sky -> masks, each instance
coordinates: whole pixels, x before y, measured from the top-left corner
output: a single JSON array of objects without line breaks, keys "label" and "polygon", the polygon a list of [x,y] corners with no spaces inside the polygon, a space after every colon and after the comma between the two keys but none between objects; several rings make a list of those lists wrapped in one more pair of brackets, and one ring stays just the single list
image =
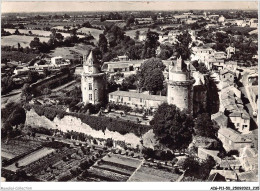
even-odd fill
[{"label": "sky", "polygon": [[47,1],[29,2],[9,2],[2,0],[1,9],[2,13],[19,12],[49,12],[82,11],[127,11],[150,10],[189,10],[226,9],[232,9],[251,10],[253,9],[257,10],[258,6],[257,1],[222,1],[224,2],[216,1],[207,2],[205,1],[195,1],[191,2],[185,1],[156,1],[144,2],[138,1],[132,2],[128,1],[106,2],[100,2],[72,1],[53,1],[45,2]]}]

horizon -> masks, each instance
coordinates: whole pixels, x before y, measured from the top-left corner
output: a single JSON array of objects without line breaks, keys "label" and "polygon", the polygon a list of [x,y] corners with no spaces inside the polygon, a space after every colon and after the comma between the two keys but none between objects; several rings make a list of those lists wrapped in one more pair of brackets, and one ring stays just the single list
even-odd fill
[{"label": "horizon", "polygon": [[84,2],[80,1],[53,1],[45,2],[47,1],[35,2],[12,2],[2,1],[1,11],[3,14],[10,13],[41,13],[64,12],[93,12],[126,11],[182,11],[191,10],[195,11],[208,10],[216,11],[217,10],[231,10],[258,11],[258,1],[221,1],[223,2],[216,1],[212,2],[204,1],[187,1],[183,2],[179,1],[172,2],[166,1],[152,1],[148,2],[138,1],[102,1],[104,2],[96,1],[97,2],[91,1]]}]

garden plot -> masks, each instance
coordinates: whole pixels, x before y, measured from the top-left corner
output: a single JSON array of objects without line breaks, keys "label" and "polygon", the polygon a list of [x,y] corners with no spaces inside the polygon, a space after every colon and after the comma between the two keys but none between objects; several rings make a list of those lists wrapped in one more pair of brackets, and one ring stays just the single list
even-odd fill
[{"label": "garden plot", "polygon": [[136,159],[124,156],[119,155],[111,154],[109,158],[109,156],[104,157],[103,160],[106,161],[119,164],[132,167],[135,168],[136,168],[141,164],[141,160]]},{"label": "garden plot", "polygon": [[175,181],[178,179],[179,175],[172,172],[168,172],[162,169],[154,169],[156,168],[142,166],[142,167],[138,169],[135,173],[128,181],[133,182],[166,182]]},{"label": "garden plot", "polygon": [[107,170],[97,168],[93,166],[94,167],[91,167],[88,171],[90,179],[91,177],[101,179],[103,181],[125,181],[127,180],[129,176],[124,175],[117,173]]},{"label": "garden plot", "polygon": [[136,168],[127,166],[125,165],[120,164],[106,161],[100,161],[97,166],[94,167],[98,168],[111,171],[114,172],[128,176],[129,176],[133,173]]},{"label": "garden plot", "polygon": [[[19,166],[26,166],[33,162],[38,160],[55,151],[54,149],[50,148],[43,148],[41,149],[36,151],[19,160],[18,162]],[[18,167],[16,167],[14,162],[13,164],[5,168],[12,171],[15,171],[20,168]]]},{"label": "garden plot", "polygon": [[9,142],[7,143],[6,143],[3,141],[1,141],[1,150],[2,156],[8,159],[13,159],[11,158],[17,157],[24,154],[29,153],[38,148],[42,145],[42,142],[37,141],[29,139],[17,138],[7,141]]}]

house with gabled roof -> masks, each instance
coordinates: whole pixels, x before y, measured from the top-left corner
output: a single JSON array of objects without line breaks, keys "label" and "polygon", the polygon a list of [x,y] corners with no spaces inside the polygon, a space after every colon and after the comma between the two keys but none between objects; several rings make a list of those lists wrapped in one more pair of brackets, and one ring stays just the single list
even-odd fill
[{"label": "house with gabled roof", "polygon": [[223,147],[224,147],[226,151],[234,150],[238,150],[245,147],[250,147],[252,143],[252,141],[248,139],[242,134],[230,128],[220,128],[218,132],[218,137],[221,141],[223,143]]}]

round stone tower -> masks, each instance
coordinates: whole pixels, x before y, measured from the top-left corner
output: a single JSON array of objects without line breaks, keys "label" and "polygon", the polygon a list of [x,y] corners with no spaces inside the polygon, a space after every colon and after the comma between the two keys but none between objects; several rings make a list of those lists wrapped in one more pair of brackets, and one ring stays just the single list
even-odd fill
[{"label": "round stone tower", "polygon": [[167,93],[167,100],[168,104],[172,104],[175,105],[182,110],[186,110],[190,113],[194,112],[193,111],[193,84],[195,81],[192,77],[191,79],[190,73],[184,65],[182,59],[183,58],[178,58],[176,62],[174,65],[170,65],[169,68],[169,77]]},{"label": "round stone tower", "polygon": [[95,104],[101,103],[104,99],[105,87],[105,74],[100,72],[97,65],[94,60],[92,50],[89,55],[83,55],[83,72],[81,75],[81,84],[82,96],[82,100],[84,104],[90,103]]}]

